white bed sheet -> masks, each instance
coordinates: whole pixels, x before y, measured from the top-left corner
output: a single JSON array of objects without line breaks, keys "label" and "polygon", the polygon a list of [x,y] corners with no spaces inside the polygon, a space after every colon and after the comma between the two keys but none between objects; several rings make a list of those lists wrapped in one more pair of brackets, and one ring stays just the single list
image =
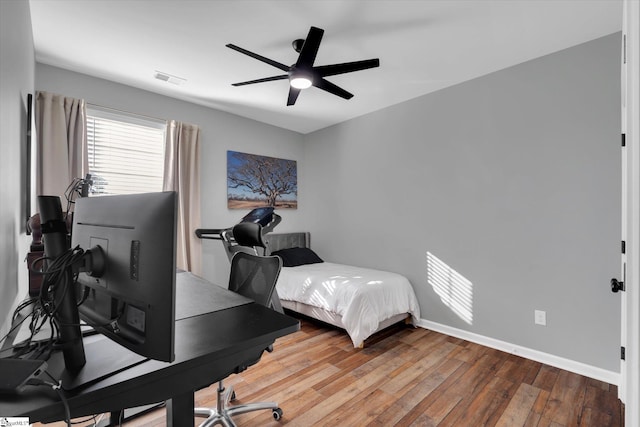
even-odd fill
[{"label": "white bed sheet", "polygon": [[340,315],[345,328],[356,347],[377,330],[380,322],[398,314],[405,313],[411,314],[414,325],[420,318],[419,305],[411,284],[406,277],[395,273],[327,262],[291,267],[282,267],[276,288],[280,299],[300,302],[327,310]]}]

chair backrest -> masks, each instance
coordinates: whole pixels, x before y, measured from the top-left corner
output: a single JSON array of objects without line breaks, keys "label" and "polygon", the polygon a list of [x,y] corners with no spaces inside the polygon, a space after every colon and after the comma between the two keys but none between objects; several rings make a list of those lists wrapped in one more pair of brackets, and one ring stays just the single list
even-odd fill
[{"label": "chair backrest", "polygon": [[235,225],[232,230],[233,236],[236,242],[239,246],[256,247],[266,248],[262,233],[262,227],[259,223],[242,222]]},{"label": "chair backrest", "polygon": [[229,283],[229,290],[250,298],[259,304],[269,307],[271,303],[276,284],[282,265],[282,260],[276,256],[269,256],[265,257],[241,252],[237,252],[233,257],[231,261],[231,269]]}]

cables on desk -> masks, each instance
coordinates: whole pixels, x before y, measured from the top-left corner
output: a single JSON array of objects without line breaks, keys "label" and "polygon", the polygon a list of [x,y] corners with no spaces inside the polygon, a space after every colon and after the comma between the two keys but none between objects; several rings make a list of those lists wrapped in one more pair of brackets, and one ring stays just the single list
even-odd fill
[{"label": "cables on desk", "polygon": [[52,388],[58,395],[60,399],[63,404],[65,412],[65,421],[68,427],[71,427],[71,420],[70,409],[67,401],[65,396],[61,389],[61,381],[56,382],[56,379],[47,371],[44,372],[51,378],[53,382],[44,380],[37,378],[33,378],[27,381],[27,385],[42,386],[48,386]]},{"label": "cables on desk", "polygon": [[85,178],[74,178],[65,191],[64,195],[67,201],[67,205],[65,213],[65,219],[68,214],[71,210],[71,205],[75,204],[75,200],[77,196],[86,197],[88,196],[89,191],[93,184],[93,180],[91,175],[87,174]]},{"label": "cables on desk", "polygon": [[[43,274],[43,280],[39,295],[28,299],[20,303],[14,311],[12,318],[12,326],[8,333],[0,338],[0,345],[28,321],[30,335],[25,340],[7,348],[1,349],[0,353],[11,352],[7,357],[38,360],[47,360],[54,349],[58,348],[59,327],[65,325],[61,324],[57,315],[60,304],[66,294],[77,281],[77,273],[73,273],[73,266],[79,263],[82,259],[84,252],[79,246],[66,251],[54,260],[44,257],[36,259],[28,266],[30,270]],[[57,394],[64,407],[65,415],[65,421],[68,427],[72,425],[69,405],[61,388],[61,381],[56,380],[49,372],[45,371],[52,381],[34,378],[27,381],[27,385],[51,387]],[[50,327],[51,333],[48,339],[41,341],[34,341],[35,337],[47,323]],[[124,314],[124,306],[118,310],[116,318],[111,320],[107,324],[117,321]],[[85,288],[82,298],[76,305],[81,305],[89,295],[89,288]],[[79,421],[83,422],[93,419],[95,424],[100,420],[95,416]],[[37,263],[46,263],[46,268],[42,271],[37,267]],[[23,314],[26,309],[30,309],[29,313]]]},{"label": "cables on desk", "polygon": [[[29,265],[29,269],[43,274],[43,280],[39,295],[24,301],[14,311],[11,330],[0,339],[0,343],[4,342],[8,336],[21,327],[27,319],[31,319],[29,324],[30,336],[25,340],[9,348],[4,348],[2,352],[12,351],[11,358],[22,358],[26,356],[31,359],[40,359],[47,360],[51,352],[56,346],[59,336],[59,327],[64,325],[60,324],[57,315],[61,301],[72,286],[76,283],[77,275],[72,272],[73,265],[79,263],[82,259],[84,252],[79,246],[68,250],[54,260],[43,257],[36,259]],[[34,338],[48,322],[51,332],[49,340],[36,342]],[[18,320],[23,311],[32,306],[31,311],[22,319]],[[36,265],[46,261],[46,269],[40,272]]]}]

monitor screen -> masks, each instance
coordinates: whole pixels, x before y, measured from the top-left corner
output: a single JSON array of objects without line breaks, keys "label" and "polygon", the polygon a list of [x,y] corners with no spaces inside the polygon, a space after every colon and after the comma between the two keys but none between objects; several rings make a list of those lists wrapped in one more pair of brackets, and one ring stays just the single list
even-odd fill
[{"label": "monitor screen", "polygon": [[177,197],[175,192],[150,193],[79,198],[76,202],[72,231],[71,247],[79,246],[86,251],[99,246],[104,256],[104,267],[100,277],[93,277],[90,272],[79,272],[77,280],[76,296],[80,301],[78,308],[80,318],[104,335],[133,351],[148,358],[165,361],[173,361],[174,357]]},{"label": "monitor screen", "polygon": [[255,208],[243,217],[241,222],[246,222],[257,223],[263,226],[265,226],[271,222],[274,209],[273,207],[263,207],[259,208]]}]

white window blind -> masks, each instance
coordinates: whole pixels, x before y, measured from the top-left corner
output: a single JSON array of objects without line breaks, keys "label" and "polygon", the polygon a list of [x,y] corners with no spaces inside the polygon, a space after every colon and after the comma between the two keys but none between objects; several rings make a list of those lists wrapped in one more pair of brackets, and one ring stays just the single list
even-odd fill
[{"label": "white window blind", "polygon": [[89,172],[92,176],[93,183],[91,195],[126,194],[162,191],[166,122],[124,113],[88,106],[87,111],[87,130],[89,165]]}]

